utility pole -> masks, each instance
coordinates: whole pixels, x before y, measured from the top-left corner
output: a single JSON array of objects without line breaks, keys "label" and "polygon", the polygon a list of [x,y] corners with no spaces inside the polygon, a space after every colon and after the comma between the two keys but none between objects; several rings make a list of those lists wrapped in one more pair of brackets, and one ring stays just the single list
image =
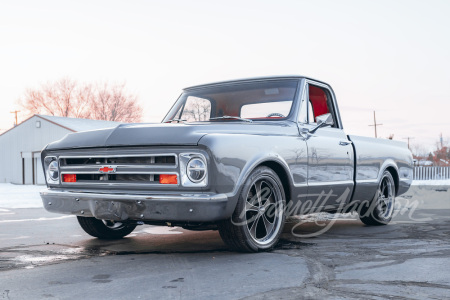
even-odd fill
[{"label": "utility pole", "polygon": [[410,149],[410,139],[414,139],[414,137],[407,137],[402,139],[407,139],[408,143],[408,149]]},{"label": "utility pole", "polygon": [[9,112],[15,114],[15,121],[14,126],[17,126],[18,122],[18,120],[17,116],[18,112],[21,112],[16,110],[12,112]]},{"label": "utility pole", "polygon": [[377,126],[384,125],[382,124],[378,124],[376,123],[376,119],[375,110],[374,112],[374,124],[372,125],[367,125],[370,126],[374,126],[375,134],[375,138],[377,138]]}]

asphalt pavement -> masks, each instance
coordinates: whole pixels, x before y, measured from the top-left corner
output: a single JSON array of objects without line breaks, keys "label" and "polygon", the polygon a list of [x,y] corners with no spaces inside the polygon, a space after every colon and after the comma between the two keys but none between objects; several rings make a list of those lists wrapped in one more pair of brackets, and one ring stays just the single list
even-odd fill
[{"label": "asphalt pavement", "polygon": [[129,237],[116,241],[103,241],[88,236],[79,226],[75,217],[48,213],[43,208],[21,209],[0,208],[0,299],[224,299],[448,299],[450,295],[450,186],[413,186],[408,193],[397,199],[398,207],[393,221],[388,226],[372,227],[365,226],[353,215],[342,215],[336,218],[332,215],[324,214],[289,219],[279,244],[273,252],[248,254],[230,252],[221,240],[217,231],[193,232],[174,227],[139,226]]}]

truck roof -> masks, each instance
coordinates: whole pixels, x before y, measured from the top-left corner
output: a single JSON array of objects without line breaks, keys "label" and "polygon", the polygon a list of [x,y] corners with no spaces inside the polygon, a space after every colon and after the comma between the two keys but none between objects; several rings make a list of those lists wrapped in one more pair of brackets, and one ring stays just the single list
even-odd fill
[{"label": "truck roof", "polygon": [[218,85],[237,83],[247,82],[258,81],[274,80],[287,79],[308,79],[323,83],[328,85],[328,84],[320,80],[315,79],[307,76],[297,75],[280,75],[276,76],[273,76],[255,77],[239,79],[216,82],[192,86],[184,88],[184,90],[187,90],[200,88],[213,86]]}]

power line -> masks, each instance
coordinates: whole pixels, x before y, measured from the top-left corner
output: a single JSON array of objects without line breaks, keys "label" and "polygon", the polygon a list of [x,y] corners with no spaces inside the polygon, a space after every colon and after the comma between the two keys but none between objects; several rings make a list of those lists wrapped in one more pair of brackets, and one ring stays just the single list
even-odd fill
[{"label": "power line", "polygon": [[380,126],[384,124],[378,124],[376,123],[376,119],[375,110],[374,112],[374,124],[372,125],[367,125],[370,126],[374,126],[375,134],[375,138],[377,138],[377,126]]}]

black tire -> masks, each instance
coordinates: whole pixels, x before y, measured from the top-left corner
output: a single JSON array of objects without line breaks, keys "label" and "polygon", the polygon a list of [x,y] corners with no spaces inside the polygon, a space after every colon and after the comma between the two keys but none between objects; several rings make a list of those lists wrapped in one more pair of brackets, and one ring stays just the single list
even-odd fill
[{"label": "black tire", "polygon": [[223,240],[232,250],[242,252],[270,251],[277,243],[284,227],[285,217],[284,211],[286,202],[284,190],[281,181],[275,172],[272,169],[262,166],[255,169],[250,175],[245,182],[241,192],[235,209],[231,218],[223,221],[218,224],[219,232]]},{"label": "black tire", "polygon": [[378,185],[378,188],[376,194],[373,199],[369,202],[366,201],[358,210],[359,216],[361,221],[365,224],[370,226],[387,225],[391,221],[394,209],[395,201],[395,196],[396,192],[395,183],[392,174],[388,171],[384,171],[384,172]]},{"label": "black tire", "polygon": [[129,234],[135,229],[137,225],[133,224],[126,224],[109,221],[100,220],[93,217],[83,217],[77,216],[78,221],[83,230],[90,235],[97,238],[102,239],[120,239]]}]

